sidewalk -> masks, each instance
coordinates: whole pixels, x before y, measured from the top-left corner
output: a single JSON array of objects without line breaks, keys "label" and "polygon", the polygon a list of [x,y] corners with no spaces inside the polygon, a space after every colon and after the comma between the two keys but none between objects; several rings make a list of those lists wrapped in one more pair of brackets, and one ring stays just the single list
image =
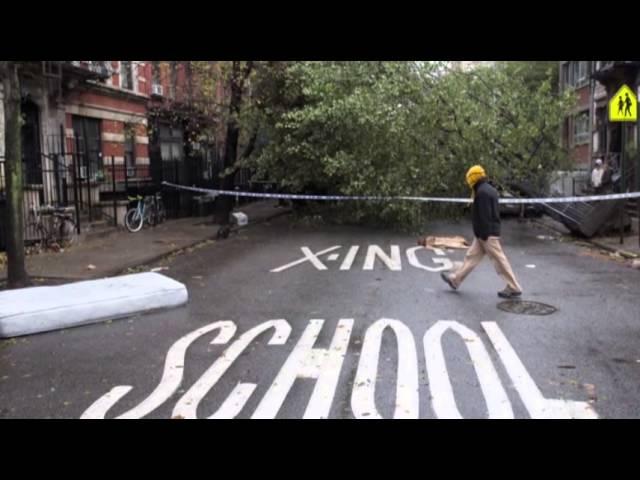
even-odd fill
[{"label": "sidewalk", "polygon": [[607,236],[596,236],[590,239],[575,237],[571,233],[563,224],[545,215],[534,220],[543,225],[556,231],[564,236],[570,236],[576,240],[589,243],[595,247],[619,254],[620,256],[631,259],[636,258],[640,258],[640,247],[638,239],[638,234],[637,227],[632,228],[632,232],[625,232],[623,244],[620,244],[620,235],[615,233]]},{"label": "sidewalk", "polygon": [[[137,233],[130,233],[124,230],[118,230],[104,237],[87,240],[62,252],[45,252],[27,257],[27,271],[32,278],[50,280],[61,283],[72,281],[86,280],[117,275],[128,269],[153,262],[163,257],[206,241],[214,241],[220,225],[213,224],[211,216],[185,218],[177,220],[170,220],[156,227],[148,227]],[[247,227],[290,212],[288,208],[275,208],[276,202],[268,200],[249,204],[236,209],[248,215],[248,223]],[[6,265],[0,265],[0,288],[6,279]]]}]

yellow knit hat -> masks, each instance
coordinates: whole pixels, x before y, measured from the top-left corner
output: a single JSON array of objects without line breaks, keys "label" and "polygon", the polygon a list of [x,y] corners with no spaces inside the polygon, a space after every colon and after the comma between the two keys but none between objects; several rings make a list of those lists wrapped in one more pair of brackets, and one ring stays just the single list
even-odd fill
[{"label": "yellow knit hat", "polygon": [[479,165],[475,165],[468,170],[466,174],[466,181],[470,188],[473,189],[474,185],[481,179],[486,177],[486,173],[483,167]]}]

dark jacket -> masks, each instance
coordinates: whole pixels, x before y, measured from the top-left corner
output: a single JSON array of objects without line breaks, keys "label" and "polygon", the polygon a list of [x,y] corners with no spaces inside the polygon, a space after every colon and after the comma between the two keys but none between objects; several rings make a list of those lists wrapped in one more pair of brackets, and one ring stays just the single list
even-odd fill
[{"label": "dark jacket", "polygon": [[500,219],[498,199],[498,192],[485,178],[476,183],[474,187],[475,194],[472,211],[472,220],[474,235],[481,240],[486,240],[490,236],[500,236]]}]

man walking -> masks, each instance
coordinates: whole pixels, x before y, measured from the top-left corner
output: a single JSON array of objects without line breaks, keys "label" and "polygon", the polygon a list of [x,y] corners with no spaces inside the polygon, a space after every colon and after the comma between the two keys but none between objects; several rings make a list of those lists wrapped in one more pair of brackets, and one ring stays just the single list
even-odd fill
[{"label": "man walking", "polygon": [[466,181],[473,193],[472,224],[475,237],[471,246],[467,252],[462,266],[452,273],[442,272],[441,277],[452,289],[457,290],[467,276],[481,261],[486,253],[492,261],[498,274],[504,278],[507,284],[506,288],[497,294],[502,298],[512,298],[521,297],[522,289],[515,276],[500,243],[500,220],[498,198],[498,193],[495,188],[488,183],[487,176],[483,167],[477,165],[470,168],[466,175]]}]

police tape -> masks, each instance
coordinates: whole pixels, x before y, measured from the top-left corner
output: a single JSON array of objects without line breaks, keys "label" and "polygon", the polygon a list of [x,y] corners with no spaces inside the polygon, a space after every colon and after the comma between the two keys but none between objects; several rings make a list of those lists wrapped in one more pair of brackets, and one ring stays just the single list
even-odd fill
[{"label": "police tape", "polygon": [[[228,196],[275,199],[300,200],[329,201],[359,200],[366,201],[406,201],[452,203],[471,203],[471,199],[467,198],[426,197],[414,196],[351,196],[329,195],[288,194],[270,193],[261,193],[225,190],[199,188],[180,185],[164,181],[162,185],[178,189],[207,194],[211,196]],[[630,192],[624,193],[583,196],[535,198],[499,198],[499,204],[538,204],[561,203],[590,202],[596,201],[617,200],[640,198],[640,192]]]}]

